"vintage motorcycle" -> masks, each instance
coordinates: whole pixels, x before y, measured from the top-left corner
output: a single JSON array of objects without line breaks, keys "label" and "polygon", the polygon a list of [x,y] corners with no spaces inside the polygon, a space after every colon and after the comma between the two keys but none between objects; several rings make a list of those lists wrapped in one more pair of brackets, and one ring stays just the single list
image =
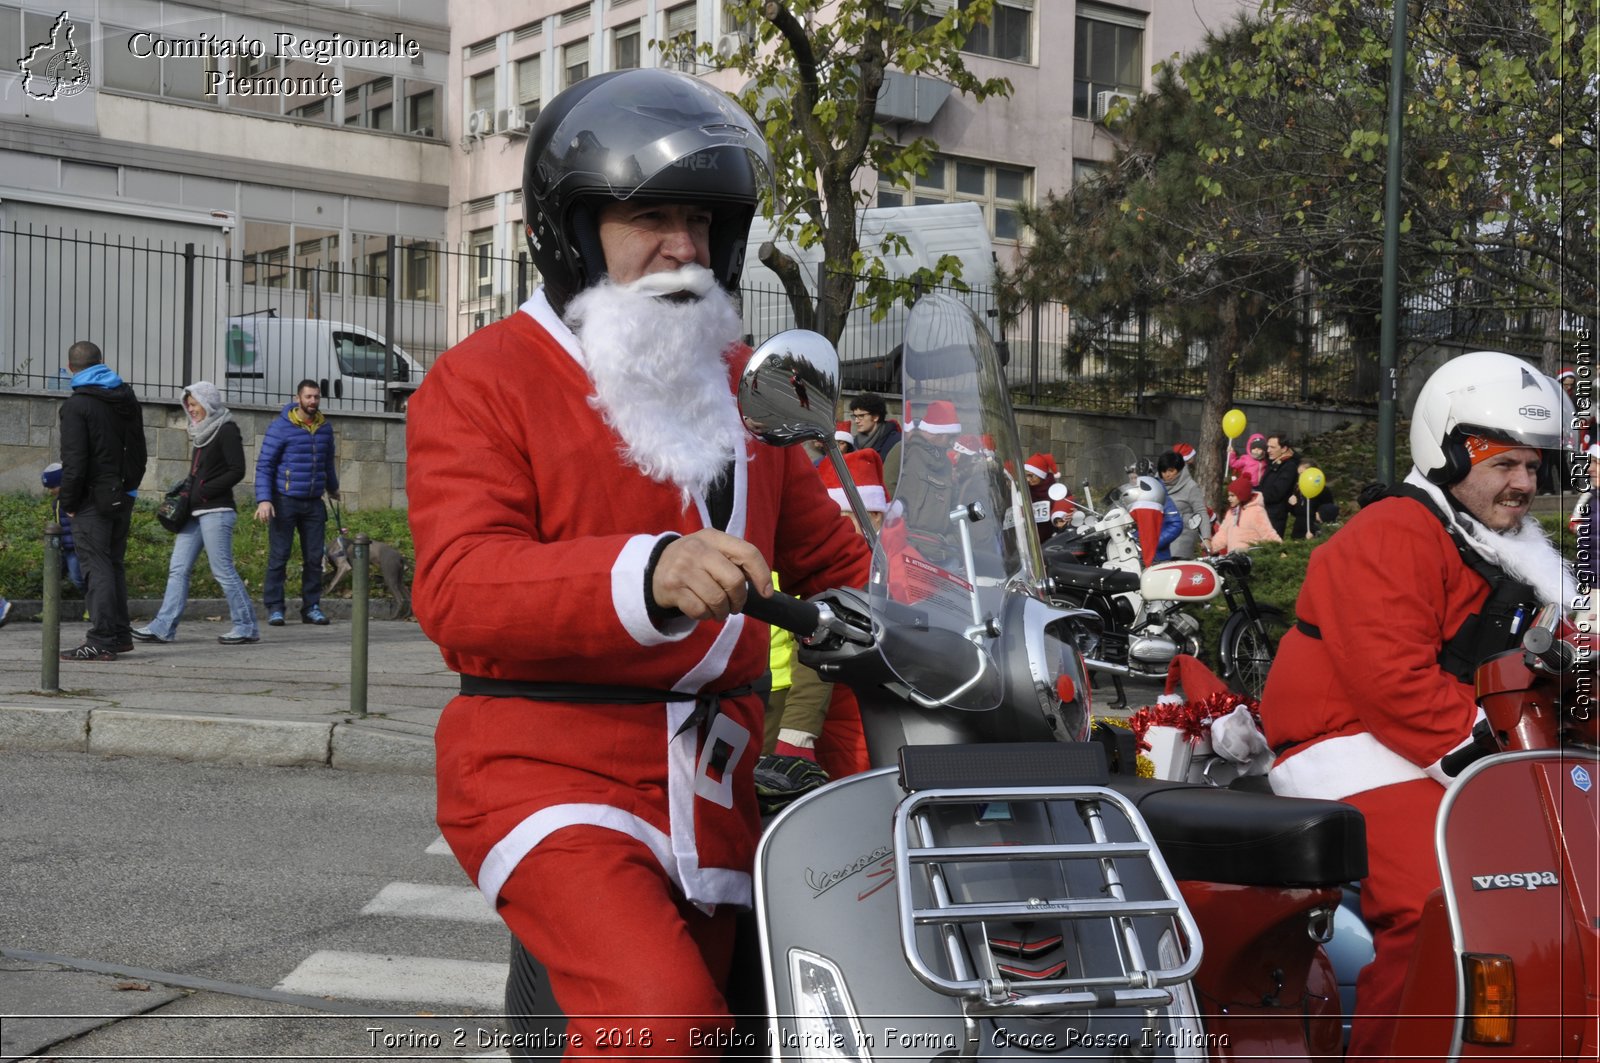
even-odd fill
[{"label": "vintage motorcycle", "polygon": [[1239,692],[1259,699],[1279,640],[1289,624],[1283,610],[1256,602],[1248,581],[1252,562],[1247,554],[1162,562],[1145,567],[1134,531],[1134,519],[1124,502],[1126,476],[1135,470],[1132,451],[1123,445],[1095,449],[1082,459],[1084,500],[1096,499],[1093,483],[1117,483],[1104,494],[1104,508],[1099,513],[1080,501],[1072,524],[1044,542],[1044,562],[1052,579],[1051,600],[1067,607],[1092,610],[1100,618],[1099,630],[1084,630],[1079,643],[1092,671],[1111,674],[1122,703],[1121,676],[1163,677],[1178,654],[1205,657],[1200,641],[1201,624],[1191,610],[1207,607],[1220,596],[1228,611],[1212,661],[1219,675]]}]

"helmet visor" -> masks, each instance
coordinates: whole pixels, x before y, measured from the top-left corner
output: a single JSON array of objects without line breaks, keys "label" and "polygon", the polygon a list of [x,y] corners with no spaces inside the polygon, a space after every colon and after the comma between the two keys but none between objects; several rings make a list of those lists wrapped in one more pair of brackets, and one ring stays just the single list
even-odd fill
[{"label": "helmet visor", "polygon": [[[771,165],[764,139],[750,116],[725,94],[690,77],[662,72],[662,76],[617,78],[591,92],[563,117],[537,162],[547,188],[558,197],[563,184],[572,183],[607,192],[621,201],[655,185],[673,189],[673,198],[681,198],[687,189],[711,202],[724,198],[746,200],[752,195],[748,174],[722,173],[732,153],[711,149],[732,148],[742,151],[759,186],[771,184]],[[667,173],[672,168],[693,172]]]}]

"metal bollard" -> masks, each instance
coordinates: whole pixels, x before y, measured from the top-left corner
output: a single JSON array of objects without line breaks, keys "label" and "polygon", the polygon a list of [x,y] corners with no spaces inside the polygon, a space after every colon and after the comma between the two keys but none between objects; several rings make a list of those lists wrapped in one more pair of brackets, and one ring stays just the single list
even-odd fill
[{"label": "metal bollard", "polygon": [[57,522],[51,522],[46,525],[44,539],[43,593],[41,619],[43,627],[41,645],[41,692],[59,693],[59,669],[62,553],[61,548],[62,528]]},{"label": "metal bollard", "polygon": [[358,533],[353,540],[351,565],[352,591],[351,711],[361,717],[367,716],[368,634],[370,575],[369,556],[371,540],[365,533]]}]

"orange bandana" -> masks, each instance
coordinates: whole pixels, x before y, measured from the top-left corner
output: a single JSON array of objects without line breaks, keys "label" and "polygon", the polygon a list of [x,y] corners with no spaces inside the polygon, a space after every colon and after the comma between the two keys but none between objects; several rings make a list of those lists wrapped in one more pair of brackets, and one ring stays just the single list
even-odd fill
[{"label": "orange bandana", "polygon": [[1504,444],[1480,436],[1466,436],[1465,443],[1471,463],[1474,466],[1499,454],[1519,448],[1516,444]]}]

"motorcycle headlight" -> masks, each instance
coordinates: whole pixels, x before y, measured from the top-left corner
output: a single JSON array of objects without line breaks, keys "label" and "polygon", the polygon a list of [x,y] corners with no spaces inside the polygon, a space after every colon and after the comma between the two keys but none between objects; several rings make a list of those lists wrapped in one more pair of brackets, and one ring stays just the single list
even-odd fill
[{"label": "motorcycle headlight", "polygon": [[866,1062],[871,1059],[856,1011],[839,968],[825,957],[800,949],[791,949],[789,954],[791,987],[797,1044],[793,1046],[802,1060]]}]

